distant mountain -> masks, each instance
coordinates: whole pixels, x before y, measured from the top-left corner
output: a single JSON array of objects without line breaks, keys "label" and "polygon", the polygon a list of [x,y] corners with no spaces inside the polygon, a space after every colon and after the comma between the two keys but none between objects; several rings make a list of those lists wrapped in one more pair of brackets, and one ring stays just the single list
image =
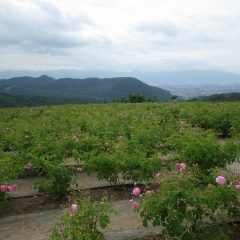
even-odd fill
[{"label": "distant mountain", "polygon": [[213,94],[233,92],[240,92],[240,74],[233,73],[224,71],[210,70],[205,70],[159,71],[103,71],[99,70],[89,71],[76,70],[72,69],[65,70],[58,70],[36,71],[4,71],[0,72],[0,79],[4,79],[13,77],[18,76],[26,76],[36,77],[40,75],[45,74],[49,75],[55,78],[64,78],[68,77],[73,78],[87,78],[91,77],[98,78],[117,78],[118,76],[127,77],[131,77],[136,78],[150,85],[159,87],[164,89],[168,91],[172,94],[189,98]]},{"label": "distant mountain", "polygon": [[80,98],[87,98],[94,99],[98,101],[109,100],[116,98],[127,96],[131,93],[138,93],[144,95],[146,98],[150,98],[158,100],[167,100],[172,98],[171,94],[167,91],[157,87],[150,86],[146,84],[135,78],[128,77],[112,78],[93,78],[79,79],[67,78],[55,79],[48,76],[44,75],[36,78],[30,77],[17,77],[9,79],[4,79],[0,80],[0,92],[10,95],[18,95],[58,97],[66,97],[71,98],[75,97]]},{"label": "distant mountain", "polygon": [[216,102],[225,101],[240,101],[240,93],[238,92],[234,92],[230,93],[214,94],[212,95],[199,97],[199,98],[192,99],[192,100],[197,101],[212,101]]},{"label": "distant mountain", "polygon": [[49,75],[55,78],[63,78],[67,77],[74,78],[87,78],[91,77],[104,78],[115,78],[119,76],[126,77],[133,77],[139,79],[144,82],[148,84],[156,86],[171,85],[182,85],[180,84],[189,85],[207,85],[224,84],[240,83],[240,74],[217,70],[171,70],[165,71],[161,70],[153,71],[110,71],[92,70],[87,71],[79,70],[70,69],[66,70],[58,70],[36,71],[0,71],[0,79],[10,78],[18,76],[27,76],[36,77],[42,75]]}]

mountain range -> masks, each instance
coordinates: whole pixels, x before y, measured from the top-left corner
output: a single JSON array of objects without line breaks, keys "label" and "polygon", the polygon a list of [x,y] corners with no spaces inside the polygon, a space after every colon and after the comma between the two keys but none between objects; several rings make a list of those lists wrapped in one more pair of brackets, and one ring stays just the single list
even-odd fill
[{"label": "mountain range", "polygon": [[7,95],[18,96],[16,95],[25,96],[32,96],[51,97],[73,98],[77,98],[86,99],[97,102],[110,101],[113,99],[124,97],[132,93],[138,93],[143,95],[147,98],[158,100],[167,100],[171,99],[172,95],[167,91],[157,87],[150,86],[146,84],[135,78],[130,77],[110,78],[88,78],[84,79],[66,78],[55,79],[46,75],[41,76],[36,78],[30,77],[17,77],[9,79],[0,79],[0,93]]},{"label": "mountain range", "polygon": [[240,83],[240,74],[218,70],[172,70],[168,70],[145,71],[141,70],[137,71],[115,71],[93,70],[92,71],[68,69],[64,70],[59,69],[59,70],[33,71],[29,70],[9,71],[0,71],[0,79],[5,79],[14,77],[19,76],[27,76],[36,77],[42,75],[47,75],[51,76],[55,78],[90,78],[94,77],[101,78],[116,78],[120,76],[123,77],[133,77],[138,79],[146,83],[154,86],[169,85],[177,85],[181,84],[190,85],[206,85],[225,84]]},{"label": "mountain range", "polygon": [[218,70],[174,70],[168,71],[164,70],[148,71],[144,70],[132,71],[116,71],[94,70],[88,70],[64,69],[60,70],[32,71],[28,70],[16,71],[0,71],[0,79],[18,76],[26,76],[37,77],[41,75],[49,75],[55,78],[102,78],[106,78],[131,77],[136,78],[147,84],[168,90],[172,94],[189,98],[214,94],[236,92],[240,92],[240,74]]}]

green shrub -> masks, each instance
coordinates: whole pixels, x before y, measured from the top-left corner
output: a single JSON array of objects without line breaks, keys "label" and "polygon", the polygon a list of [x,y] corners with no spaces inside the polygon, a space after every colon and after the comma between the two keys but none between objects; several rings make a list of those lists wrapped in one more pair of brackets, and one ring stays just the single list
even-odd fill
[{"label": "green shrub", "polygon": [[50,239],[53,240],[103,240],[104,238],[102,234],[98,228],[105,229],[109,223],[110,220],[109,215],[113,210],[108,203],[104,202],[91,202],[89,198],[85,198],[77,203],[78,208],[77,212],[73,214],[69,213],[61,219],[60,223],[58,227],[53,228],[52,233]]},{"label": "green shrub", "polygon": [[193,126],[197,126],[206,129],[212,129],[217,135],[219,137],[225,138],[230,137],[235,134],[237,129],[239,130],[238,124],[236,124],[239,120],[239,113],[238,104],[230,103],[213,104],[211,103],[190,103],[192,104],[185,105],[181,112],[181,116],[189,121]]},{"label": "green shrub", "polygon": [[151,181],[156,173],[160,170],[162,166],[162,162],[160,160],[156,155],[149,157],[148,158],[146,154],[136,150],[131,153],[127,152],[124,148],[115,151],[109,154],[108,152],[100,154],[97,156],[93,156],[87,163],[87,171],[92,172],[97,172],[97,177],[100,179],[104,179],[114,186],[117,186],[123,183],[127,180],[131,180],[134,182]]},{"label": "green shrub", "polygon": [[225,145],[220,145],[212,134],[197,132],[191,132],[189,131],[181,135],[176,135],[169,138],[169,143],[171,147],[175,150],[178,155],[179,161],[187,163],[187,165],[192,166],[196,165],[203,171],[207,171],[210,169],[218,167],[218,168],[222,168],[234,161],[237,155],[237,146],[232,141],[228,141]]},{"label": "green shrub", "polygon": [[73,181],[73,174],[75,173],[74,169],[68,167],[64,165],[55,165],[51,163],[52,164],[49,163],[47,167],[47,172],[49,179],[45,181],[42,181],[36,184],[39,188],[39,191],[45,193],[50,194],[54,196],[54,198],[58,199],[64,197],[70,190],[71,184]]},{"label": "green shrub", "polygon": [[[10,156],[7,155],[0,150],[0,185],[9,185],[9,182],[14,179],[16,179],[17,176],[19,172],[19,165],[15,163],[12,161],[11,160]],[[1,192],[1,189],[0,191],[0,210],[4,207],[5,201],[6,199],[7,201],[7,196],[5,192]]]},{"label": "green shrub", "polygon": [[163,179],[161,177],[161,182],[159,187],[160,191],[154,195],[141,201],[138,211],[143,220],[143,225],[147,227],[149,223],[163,228],[163,232],[167,239],[183,239],[187,240],[200,239],[228,239],[224,232],[224,229],[227,225],[228,221],[238,217],[240,212],[238,201],[238,192],[234,187],[230,187],[226,185],[212,185],[206,186],[199,185],[199,180],[187,173],[183,174],[177,175],[169,175]]}]

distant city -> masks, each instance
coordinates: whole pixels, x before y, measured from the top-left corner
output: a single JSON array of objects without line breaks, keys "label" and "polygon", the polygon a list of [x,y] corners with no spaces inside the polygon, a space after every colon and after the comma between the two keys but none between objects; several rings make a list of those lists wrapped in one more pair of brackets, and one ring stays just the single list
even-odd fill
[{"label": "distant city", "polygon": [[162,88],[171,92],[171,94],[181,96],[188,99],[188,98],[192,98],[202,96],[206,96],[214,94],[227,93],[236,92],[240,92],[240,84],[238,83],[233,83],[231,84],[219,84],[199,85],[199,86],[187,84],[188,85],[181,84],[177,85],[160,85],[161,87]]}]

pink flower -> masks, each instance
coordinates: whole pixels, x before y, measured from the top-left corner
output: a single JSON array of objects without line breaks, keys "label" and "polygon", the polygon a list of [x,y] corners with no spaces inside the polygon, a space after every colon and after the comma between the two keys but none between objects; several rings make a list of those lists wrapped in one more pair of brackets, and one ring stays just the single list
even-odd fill
[{"label": "pink flower", "polygon": [[136,201],[132,200],[130,200],[131,207],[133,208],[137,208],[138,207],[138,203]]},{"label": "pink flower", "polygon": [[15,184],[11,185],[13,186],[0,185],[0,192],[6,192],[4,193],[14,191],[17,189],[17,185]]},{"label": "pink flower", "polygon": [[186,167],[186,164],[184,163],[180,163],[180,172],[185,171]]},{"label": "pink flower", "polygon": [[216,179],[216,183],[220,185],[222,185],[226,183],[226,179],[222,176],[218,176]]},{"label": "pink flower", "polygon": [[71,211],[72,213],[76,213],[78,208],[77,204],[72,204],[71,207]]},{"label": "pink flower", "polygon": [[6,192],[11,192],[12,191],[12,187],[10,186],[6,186],[5,191]]},{"label": "pink flower", "polygon": [[141,192],[141,190],[137,187],[135,187],[132,192],[133,195],[135,196],[139,196]]},{"label": "pink flower", "polygon": [[156,173],[155,175],[157,178],[160,177],[160,172]]},{"label": "pink flower", "polygon": [[239,192],[240,190],[240,184],[236,184],[238,185],[235,185],[235,187]]},{"label": "pink flower", "polygon": [[4,185],[0,185],[0,190],[1,192],[5,192],[6,188],[6,186]]},{"label": "pink flower", "polygon": [[31,163],[28,163],[25,165],[25,169],[31,170],[33,166]]},{"label": "pink flower", "polygon": [[12,187],[12,191],[16,191],[17,189],[17,184],[13,184]]},{"label": "pink flower", "polygon": [[82,172],[83,171],[81,167],[77,167],[76,170],[78,172]]},{"label": "pink flower", "polygon": [[179,169],[180,173],[181,172],[185,171],[186,167],[186,164],[184,163],[176,163],[176,168]]}]

